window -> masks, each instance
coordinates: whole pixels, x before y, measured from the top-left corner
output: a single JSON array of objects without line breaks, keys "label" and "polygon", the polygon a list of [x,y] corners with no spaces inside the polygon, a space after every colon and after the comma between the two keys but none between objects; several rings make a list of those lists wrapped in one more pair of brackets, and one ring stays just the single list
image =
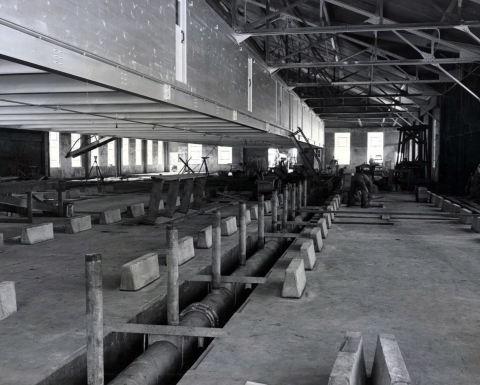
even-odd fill
[{"label": "window", "polygon": [[335,133],[335,144],[334,155],[339,165],[350,165],[350,133]]},{"label": "window", "polygon": [[383,162],[384,137],[383,132],[368,132],[368,145],[367,158],[368,156],[367,163],[373,158],[374,162],[382,164]]},{"label": "window", "polygon": [[128,166],[129,164],[129,139],[127,138],[123,138],[122,141],[122,165],[124,166]]},{"label": "window", "polygon": [[188,144],[188,155],[189,163],[190,165],[194,165],[201,164],[202,162],[202,158],[201,160],[202,154],[202,145],[198,144]]},{"label": "window", "polygon": [[152,165],[153,163],[153,144],[152,140],[147,140],[147,165]]},{"label": "window", "polygon": [[[72,151],[79,149],[81,145],[81,135],[79,134],[71,134],[71,141]],[[82,165],[82,157],[81,155],[74,158],[72,156],[72,164],[71,162],[72,167],[81,167]]]},{"label": "window", "polygon": [[250,56],[248,59],[248,111],[252,112],[253,108],[252,109],[253,101],[253,60]]},{"label": "window", "polygon": [[108,158],[108,166],[115,166],[116,162],[115,155],[115,144],[116,140],[112,141],[107,144]]},{"label": "window", "polygon": [[96,159],[99,166],[99,151],[98,147],[90,151],[90,165],[93,165]]},{"label": "window", "polygon": [[164,158],[163,145],[163,141],[158,141],[158,145],[157,160],[157,164],[160,165],[164,164]]},{"label": "window", "polygon": [[228,164],[232,163],[232,147],[225,147],[219,146],[218,149],[218,164]]},{"label": "window", "polygon": [[60,167],[60,154],[59,133],[57,132],[50,132],[49,135],[49,149],[50,167],[52,168],[56,168]]},{"label": "window", "polygon": [[176,80],[185,83],[187,82],[187,46],[187,39],[186,4],[187,0],[176,0],[176,24],[175,28],[176,58]]},{"label": "window", "polygon": [[138,139],[136,139],[135,142],[135,147],[136,165],[139,166],[137,165],[142,165],[142,140]]}]

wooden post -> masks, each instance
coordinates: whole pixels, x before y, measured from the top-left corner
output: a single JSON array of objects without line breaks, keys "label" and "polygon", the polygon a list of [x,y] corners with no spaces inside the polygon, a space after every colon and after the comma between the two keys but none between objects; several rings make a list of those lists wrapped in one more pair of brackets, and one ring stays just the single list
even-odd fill
[{"label": "wooden post", "polygon": [[86,323],[87,345],[87,385],[104,385],[104,366],[103,331],[103,298],[102,275],[102,258],[101,254],[86,254],[85,259],[86,287]]},{"label": "wooden post", "polygon": [[291,218],[293,218],[295,217],[296,203],[296,184],[293,184],[291,191]]},{"label": "wooden post", "polygon": [[298,207],[300,207],[304,206],[304,202],[303,201],[304,197],[303,190],[303,185],[302,180],[298,185]]},{"label": "wooden post", "polygon": [[28,223],[33,223],[33,196],[32,191],[28,191],[30,192],[27,192],[27,209],[28,219]]},{"label": "wooden post", "polygon": [[175,326],[179,326],[179,296],[178,279],[179,275],[178,270],[178,231],[176,227],[172,225],[167,227],[166,231],[167,245],[167,257],[166,255],[168,273],[167,282],[167,315],[168,325]]},{"label": "wooden post", "polygon": [[263,248],[264,244],[265,225],[264,214],[265,209],[264,206],[264,195],[259,195],[258,198],[258,246],[259,248]]},{"label": "wooden post", "polygon": [[63,217],[64,215],[64,204],[63,193],[66,189],[66,182],[62,180],[60,182],[59,180],[57,192],[58,194],[58,215],[59,217]]},{"label": "wooden post", "polygon": [[304,180],[304,186],[303,190],[304,194],[304,205],[307,206],[308,204],[308,190],[307,192],[308,181],[306,177]]},{"label": "wooden post", "polygon": [[272,232],[274,232],[274,233],[278,231],[278,199],[277,190],[273,190],[272,193],[271,206],[272,204]]},{"label": "wooden post", "polygon": [[246,214],[246,202],[240,202],[239,207],[239,247],[240,251],[239,256],[239,265],[243,267],[246,263],[247,246],[246,243],[247,237]]},{"label": "wooden post", "polygon": [[164,180],[158,179],[153,179],[153,184],[149,202],[147,217],[144,221],[151,224],[155,224],[157,216],[159,210],[159,206],[161,199],[162,189],[163,191]]},{"label": "wooden post", "polygon": [[289,189],[288,185],[285,185],[283,192],[284,197],[283,198],[283,202],[282,221],[282,228],[286,228],[288,219],[289,196]]},{"label": "wooden post", "polygon": [[218,210],[213,210],[212,236],[212,268],[211,266],[212,274],[212,290],[219,290],[221,281],[221,212]]}]

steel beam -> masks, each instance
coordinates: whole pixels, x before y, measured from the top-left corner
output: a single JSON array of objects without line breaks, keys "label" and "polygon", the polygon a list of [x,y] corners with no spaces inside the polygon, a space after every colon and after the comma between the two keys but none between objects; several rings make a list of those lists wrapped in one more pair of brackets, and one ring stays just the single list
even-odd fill
[{"label": "steel beam", "polygon": [[385,80],[363,81],[358,81],[336,82],[328,82],[306,83],[298,83],[290,84],[289,87],[297,88],[298,87],[318,87],[341,86],[349,86],[372,85],[379,85],[402,84],[429,84],[446,83],[450,83],[455,82],[451,79],[425,80],[403,80]]}]

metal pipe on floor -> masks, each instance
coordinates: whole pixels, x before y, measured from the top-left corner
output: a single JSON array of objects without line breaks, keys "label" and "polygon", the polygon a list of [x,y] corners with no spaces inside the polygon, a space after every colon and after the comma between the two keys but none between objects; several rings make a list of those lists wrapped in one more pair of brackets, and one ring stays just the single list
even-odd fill
[{"label": "metal pipe on floor", "polygon": [[221,213],[218,209],[213,211],[212,232],[212,268],[211,266],[212,274],[212,290],[216,291],[220,289],[221,281]]},{"label": "metal pipe on floor", "polygon": [[103,297],[102,274],[102,258],[101,254],[86,254],[85,259],[86,287],[86,323],[87,345],[87,381],[88,385],[104,385],[104,358],[103,335]]},{"label": "metal pipe on floor", "polygon": [[288,217],[289,197],[289,189],[288,185],[285,185],[283,192],[284,197],[283,202],[282,221],[282,228],[285,229],[287,225]]},{"label": "metal pipe on floor", "polygon": [[246,262],[247,250],[247,237],[246,214],[246,202],[240,202],[239,207],[239,265],[244,266]]},{"label": "metal pipe on floor", "polygon": [[264,195],[259,195],[258,198],[258,245],[259,249],[264,247],[265,239],[265,218],[264,213],[265,209],[264,202]]},{"label": "metal pipe on floor", "polygon": [[167,280],[167,319],[169,325],[176,326],[179,324],[179,292],[178,281],[179,277],[178,260],[178,231],[176,227],[177,226],[169,225],[166,230],[167,246],[167,254],[166,256],[168,273]]},{"label": "metal pipe on floor", "polygon": [[272,232],[277,232],[278,230],[278,197],[277,190],[273,190],[272,193],[271,205],[272,207]]}]

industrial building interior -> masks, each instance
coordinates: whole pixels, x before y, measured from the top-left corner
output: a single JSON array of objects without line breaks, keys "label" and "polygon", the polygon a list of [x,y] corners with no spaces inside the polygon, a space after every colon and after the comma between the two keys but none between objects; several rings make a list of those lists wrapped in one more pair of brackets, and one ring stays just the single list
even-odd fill
[{"label": "industrial building interior", "polygon": [[143,0],[133,1],[25,0],[0,3],[0,385],[292,385],[477,384],[480,377],[480,81],[480,0]]}]

